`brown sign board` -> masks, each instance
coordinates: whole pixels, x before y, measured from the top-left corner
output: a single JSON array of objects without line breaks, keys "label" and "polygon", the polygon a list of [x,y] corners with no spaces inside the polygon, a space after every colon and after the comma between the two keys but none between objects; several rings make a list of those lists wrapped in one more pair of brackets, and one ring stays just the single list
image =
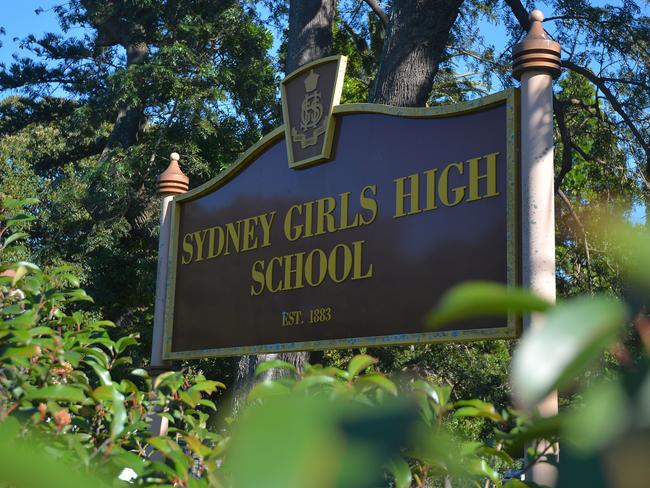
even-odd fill
[{"label": "brown sign board", "polygon": [[[339,57],[323,61],[334,65],[327,85],[304,80],[320,70],[318,62],[287,78],[303,86],[296,88],[285,83],[284,94],[295,88],[297,102],[317,113],[304,115],[301,110],[291,111],[292,99],[285,99],[285,123],[248,150],[237,162],[206,184],[174,198],[172,205],[172,230],[165,321],[164,358],[173,359],[272,352],[516,337],[520,331],[517,319],[488,317],[455,322],[442,330],[430,331],[423,319],[449,287],[468,280],[488,280],[514,285],[518,282],[517,148],[516,89],[448,107],[400,108],[369,104],[337,105],[336,85],[342,78]],[[322,127],[314,152],[304,151],[298,146]],[[321,90],[322,109],[313,108],[315,90]]]}]

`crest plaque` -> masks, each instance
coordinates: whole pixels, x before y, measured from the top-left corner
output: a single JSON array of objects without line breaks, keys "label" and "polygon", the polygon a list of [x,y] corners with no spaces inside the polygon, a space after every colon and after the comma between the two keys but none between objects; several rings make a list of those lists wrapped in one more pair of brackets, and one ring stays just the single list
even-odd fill
[{"label": "crest plaque", "polygon": [[283,111],[289,166],[295,168],[321,162],[330,158],[335,128],[335,119],[332,114],[334,107],[339,104],[340,100],[347,59],[345,56],[331,56],[303,66],[286,77],[281,85]]}]

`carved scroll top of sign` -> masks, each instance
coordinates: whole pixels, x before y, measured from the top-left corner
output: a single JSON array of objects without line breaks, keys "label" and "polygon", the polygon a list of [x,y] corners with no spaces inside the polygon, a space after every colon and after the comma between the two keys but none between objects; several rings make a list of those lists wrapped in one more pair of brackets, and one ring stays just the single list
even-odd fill
[{"label": "carved scroll top of sign", "polygon": [[283,109],[289,166],[295,168],[325,161],[330,157],[335,128],[335,119],[332,115],[333,108],[339,104],[346,65],[346,56],[331,56],[303,66],[286,77],[281,86]]}]

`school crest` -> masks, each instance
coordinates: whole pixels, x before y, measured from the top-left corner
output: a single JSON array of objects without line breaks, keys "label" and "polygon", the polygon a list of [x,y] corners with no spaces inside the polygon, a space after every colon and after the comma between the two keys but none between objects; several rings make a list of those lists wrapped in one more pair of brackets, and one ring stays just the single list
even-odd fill
[{"label": "school crest", "polygon": [[335,128],[335,119],[332,114],[334,106],[339,104],[346,64],[346,56],[333,56],[315,61],[300,68],[287,76],[281,84],[284,120],[289,166],[294,168],[329,160]]}]

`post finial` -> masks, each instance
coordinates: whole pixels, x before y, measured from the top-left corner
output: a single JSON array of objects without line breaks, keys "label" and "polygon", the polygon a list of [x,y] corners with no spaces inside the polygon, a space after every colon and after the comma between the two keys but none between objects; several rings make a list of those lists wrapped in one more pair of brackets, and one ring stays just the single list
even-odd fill
[{"label": "post finial", "polygon": [[170,163],[167,168],[158,178],[158,186],[160,194],[171,194],[173,195],[185,193],[189,187],[189,179],[182,171],[179,165],[180,154],[173,152],[170,156]]},{"label": "post finial", "polygon": [[544,16],[540,10],[536,9],[529,14],[530,28],[526,37],[523,41],[514,46],[512,54],[513,59],[512,72],[513,77],[520,80],[523,73],[527,71],[548,71],[555,79],[561,74],[560,53],[561,53],[560,44],[550,39],[544,30],[542,24]]}]

